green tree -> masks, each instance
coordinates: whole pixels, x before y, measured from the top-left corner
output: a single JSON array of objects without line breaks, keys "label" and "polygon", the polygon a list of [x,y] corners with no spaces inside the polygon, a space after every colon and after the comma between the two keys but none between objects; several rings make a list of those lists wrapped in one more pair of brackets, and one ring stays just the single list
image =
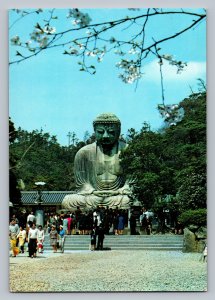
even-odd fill
[{"label": "green tree", "polygon": [[166,129],[165,135],[166,143],[166,160],[169,165],[174,165],[175,171],[175,183],[178,196],[177,198],[183,208],[188,209],[202,208],[206,207],[206,131],[206,92],[201,92],[190,95],[190,97],[183,100],[180,104],[183,108],[185,113],[183,120],[176,125]]},{"label": "green tree", "polygon": [[41,181],[47,182],[43,189],[50,190],[69,190],[74,188],[74,184],[73,163],[75,154],[81,145],[77,146],[63,147],[59,145],[55,136],[50,136],[49,133],[44,133],[42,130],[40,131],[35,130],[31,132],[24,131],[20,127],[17,132],[17,137],[15,142],[10,147],[10,155],[17,157],[16,171],[20,178],[22,178],[25,184],[27,190],[31,190],[35,187],[34,182]]},{"label": "green tree", "polygon": [[[17,162],[17,158],[15,154],[14,155],[10,155],[9,166],[9,194],[10,202],[11,202],[15,205],[20,205],[21,195],[18,182],[16,169],[15,167]],[[14,126],[14,123],[9,118],[9,140],[10,146],[14,143],[17,137],[17,132]]]},{"label": "green tree", "polygon": [[132,178],[134,182],[133,190],[135,195],[143,204],[149,208],[153,205],[154,201],[163,194],[167,194],[171,185],[172,179],[172,174],[171,169],[166,166],[163,160],[162,153],[162,143],[163,137],[160,133],[152,132],[149,128],[144,126],[139,134],[135,134],[134,138],[129,142],[129,146],[122,154],[122,165],[124,169],[127,176]]},{"label": "green tree", "polygon": [[[134,179],[134,194],[142,203],[148,207],[154,206],[154,209],[166,206],[164,199],[168,194],[173,196],[174,204],[182,210],[201,208],[206,208],[206,110],[206,93],[203,91],[198,93],[194,93],[182,101],[179,105],[184,111],[184,116],[182,120],[175,125],[167,126],[158,132],[152,132],[149,127],[145,124],[140,132],[131,135],[128,147],[122,155],[122,161],[126,174]],[[175,210],[170,207],[173,203],[168,203],[169,209]]]}]

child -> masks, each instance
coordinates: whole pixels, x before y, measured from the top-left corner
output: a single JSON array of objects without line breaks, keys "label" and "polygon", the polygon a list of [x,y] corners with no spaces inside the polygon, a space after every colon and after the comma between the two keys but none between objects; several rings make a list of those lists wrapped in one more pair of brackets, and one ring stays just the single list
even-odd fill
[{"label": "child", "polygon": [[38,227],[37,239],[37,243],[38,251],[39,253],[43,253],[43,249],[44,235],[44,230],[42,230],[42,226],[40,224]]},{"label": "child", "polygon": [[62,253],[64,253],[64,249],[65,235],[65,231],[62,224],[61,226],[60,224],[59,239],[59,245]]},{"label": "child", "polygon": [[26,238],[26,230],[22,228],[24,227],[20,226],[20,230],[17,236],[17,237],[19,241],[19,245],[21,253],[24,253],[24,246]]}]

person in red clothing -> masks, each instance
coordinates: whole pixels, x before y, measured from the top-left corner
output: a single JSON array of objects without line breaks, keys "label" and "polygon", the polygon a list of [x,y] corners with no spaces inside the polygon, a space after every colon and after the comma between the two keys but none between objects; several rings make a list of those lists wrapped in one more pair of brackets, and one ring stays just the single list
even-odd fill
[{"label": "person in red clothing", "polygon": [[72,219],[70,214],[69,213],[67,218],[68,222],[68,226],[67,224],[68,229],[68,233],[66,234],[71,235],[72,223],[73,219]]}]

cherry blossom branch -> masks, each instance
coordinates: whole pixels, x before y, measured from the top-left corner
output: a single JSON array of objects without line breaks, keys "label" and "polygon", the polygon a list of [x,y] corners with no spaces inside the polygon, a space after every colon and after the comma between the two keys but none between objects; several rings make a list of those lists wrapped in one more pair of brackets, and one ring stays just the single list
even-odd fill
[{"label": "cherry blossom branch", "polygon": [[[106,54],[112,51],[121,58],[115,65],[120,71],[118,77],[125,83],[132,83],[136,82],[136,90],[143,73],[143,68],[144,60],[149,56],[155,56],[158,60],[160,75],[162,104],[158,108],[162,116],[169,120],[174,124],[176,120],[180,120],[180,116],[178,115],[176,106],[165,105],[164,88],[164,81],[162,67],[164,60],[177,68],[177,73],[180,73],[187,64],[181,61],[176,61],[171,54],[165,54],[161,53],[161,45],[182,35],[186,32],[197,27],[202,21],[206,19],[206,11],[199,13],[192,12],[181,9],[176,11],[165,11],[164,9],[152,8],[147,9],[145,13],[130,17],[128,16],[117,20],[113,20],[97,23],[91,23],[91,19],[89,15],[77,9],[70,9],[67,18],[72,20],[73,27],[63,31],[57,32],[55,28],[51,26],[53,20],[55,20],[59,17],[54,16],[54,9],[49,11],[50,15],[43,25],[36,23],[34,30],[31,34],[31,40],[26,42],[21,42],[20,38],[18,35],[10,39],[12,44],[23,49],[22,53],[16,50],[16,56],[20,57],[14,60],[9,63],[10,65],[21,62],[36,56],[43,51],[53,48],[65,47],[63,54],[82,59],[77,63],[80,67],[79,71],[85,71],[92,75],[96,74],[96,63],[101,62]],[[169,15],[181,15],[193,17],[188,25],[173,34],[171,32],[164,37],[156,40],[153,38],[151,43],[146,46],[146,29],[150,18]],[[130,29],[135,29],[137,33],[133,36],[118,39],[113,36],[107,37],[115,27],[120,32],[127,30],[128,34]],[[94,62],[88,64],[90,56],[95,58]],[[20,18],[11,25],[12,28],[16,22],[22,18]],[[141,9],[130,9],[139,11]]]},{"label": "cherry blossom branch", "polygon": [[[147,22],[149,17],[158,15],[177,14],[183,14],[195,16],[200,17],[195,21],[191,25],[179,32],[173,35],[160,40],[155,42],[157,46],[157,44],[162,43],[165,41],[172,39],[176,37],[195,26],[199,22],[207,16],[204,14],[198,14],[189,12],[181,11],[169,11],[165,12],[156,10],[152,13],[149,13],[149,9],[146,14],[143,14],[139,16],[133,17],[129,17],[121,19],[115,21],[111,21],[93,24],[87,24],[83,26],[77,28],[73,28],[68,30],[57,33],[52,33],[52,40],[43,47],[34,49],[34,53],[26,56],[18,52],[16,56],[21,56],[21,59],[16,60],[9,63],[10,64],[18,63],[35,56],[39,54],[41,51],[46,50],[53,47],[61,47],[70,44],[75,41],[69,41],[57,44],[53,43],[60,39],[66,34],[88,28],[88,29],[93,28],[96,32],[91,36],[97,37],[103,33],[123,23],[130,22],[129,26],[133,24],[136,20],[142,18],[146,18],[143,27],[139,33],[135,37],[129,41],[119,41],[118,39],[118,44],[122,46],[123,45],[131,45],[136,47],[140,47],[132,42],[141,34],[145,35],[145,26]],[[141,47],[141,56],[143,52],[152,48],[156,45],[154,44],[152,44],[146,48],[143,48],[144,42]],[[50,22],[52,19],[54,10],[52,10],[49,20],[47,22],[46,26],[49,27]],[[88,37],[85,36],[77,39],[75,39],[80,41],[88,40]],[[103,26],[103,28],[97,31],[94,28]],[[51,32],[48,32],[49,36],[51,35]],[[109,25],[108,27],[104,27],[105,25]],[[26,48],[31,51],[28,46]],[[17,46],[20,46],[17,42]]]}]

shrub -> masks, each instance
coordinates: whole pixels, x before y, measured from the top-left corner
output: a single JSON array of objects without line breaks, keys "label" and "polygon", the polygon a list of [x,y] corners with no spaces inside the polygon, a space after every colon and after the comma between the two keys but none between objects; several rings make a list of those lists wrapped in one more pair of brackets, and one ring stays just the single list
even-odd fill
[{"label": "shrub", "polygon": [[193,225],[202,226],[206,226],[207,220],[207,210],[205,209],[198,209],[194,210],[188,210],[184,212],[180,215],[178,219],[184,226]]}]

